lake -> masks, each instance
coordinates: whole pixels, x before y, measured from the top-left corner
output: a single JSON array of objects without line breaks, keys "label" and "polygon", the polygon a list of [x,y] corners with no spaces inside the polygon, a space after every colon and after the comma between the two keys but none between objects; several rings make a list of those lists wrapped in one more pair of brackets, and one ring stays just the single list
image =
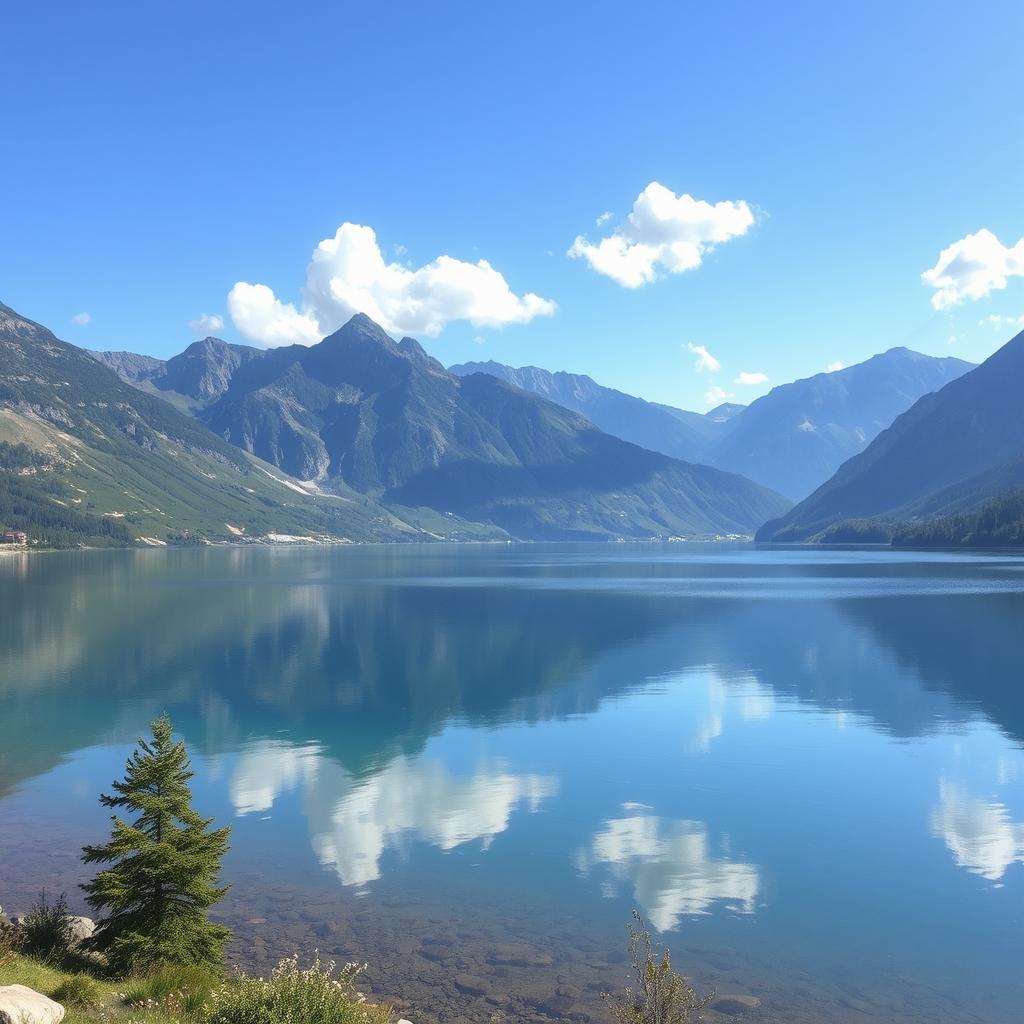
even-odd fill
[{"label": "lake", "polygon": [[104,838],[109,816],[98,804],[146,724],[166,708],[194,755],[196,806],[233,827],[223,916],[235,930],[232,958],[262,971],[292,952],[370,961],[369,989],[396,999],[414,1021],[606,1019],[601,993],[625,983],[626,925],[635,906],[697,987],[744,998],[744,1021],[1019,1022],[1024,894],[1024,559],[1012,556],[681,545],[440,546],[282,549],[254,548],[25,555],[0,558],[0,905],[24,911],[42,885],[81,908],[79,846]]}]

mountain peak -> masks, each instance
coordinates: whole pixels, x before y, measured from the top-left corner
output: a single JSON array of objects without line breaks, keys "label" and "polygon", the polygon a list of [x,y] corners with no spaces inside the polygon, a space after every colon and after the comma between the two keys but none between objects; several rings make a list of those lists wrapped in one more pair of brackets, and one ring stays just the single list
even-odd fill
[{"label": "mountain peak", "polygon": [[365,313],[356,313],[338,329],[325,337],[318,345],[311,347],[315,349],[321,346],[333,347],[340,344],[364,343],[370,340],[392,351],[397,351],[398,347],[394,340],[384,329]]}]

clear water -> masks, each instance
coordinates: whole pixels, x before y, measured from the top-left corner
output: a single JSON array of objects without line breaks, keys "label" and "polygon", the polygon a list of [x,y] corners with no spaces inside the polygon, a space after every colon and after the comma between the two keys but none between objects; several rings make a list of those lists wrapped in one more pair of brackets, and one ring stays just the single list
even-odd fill
[{"label": "clear water", "polygon": [[670,545],[374,548],[61,554],[0,559],[0,905],[22,910],[42,884],[77,897],[79,845],[103,837],[108,818],[95,798],[120,772],[135,735],[166,708],[194,753],[199,808],[235,826],[225,877],[235,885],[223,912],[236,931],[233,957],[262,970],[293,950],[371,960],[371,989],[407,1001],[423,1020],[605,1018],[600,992],[623,983],[624,927],[636,905],[698,986],[757,998],[749,1020],[1020,1021],[1023,990],[1019,970],[1024,911],[1024,560],[1015,557]]}]

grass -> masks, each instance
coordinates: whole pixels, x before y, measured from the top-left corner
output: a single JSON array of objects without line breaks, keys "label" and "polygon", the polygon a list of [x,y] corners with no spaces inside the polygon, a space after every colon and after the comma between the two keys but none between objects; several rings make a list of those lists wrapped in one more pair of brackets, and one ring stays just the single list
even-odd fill
[{"label": "grass", "polygon": [[283,962],[268,981],[242,975],[225,981],[206,971],[189,968],[168,968],[139,979],[117,980],[106,977],[90,961],[72,956],[64,962],[48,961],[17,953],[0,963],[0,985],[22,984],[65,1005],[64,1024],[234,1024],[389,1024],[393,1016],[389,1008],[364,1002],[353,984],[360,971],[347,964],[335,978],[332,965],[316,962],[303,970],[294,958]]},{"label": "grass", "polygon": [[[25,986],[59,1001],[57,994],[69,984],[76,984],[71,980],[82,972],[16,953],[10,961],[0,966],[0,985],[18,984]],[[167,1017],[130,1016],[129,1008],[122,1005],[118,992],[121,987],[116,982],[93,978],[95,1005],[91,1008],[82,1008],[66,1003],[67,1014],[64,1019],[64,1024],[86,1024],[103,1019],[112,1020],[123,1014],[125,1021],[133,1019],[153,1024],[167,1024]],[[99,1015],[107,1010],[105,1018]]]}]

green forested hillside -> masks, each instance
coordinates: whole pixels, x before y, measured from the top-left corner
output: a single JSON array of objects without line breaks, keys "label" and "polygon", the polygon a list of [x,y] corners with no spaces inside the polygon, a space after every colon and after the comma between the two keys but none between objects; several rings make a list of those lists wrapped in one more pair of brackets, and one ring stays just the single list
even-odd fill
[{"label": "green forested hillside", "polygon": [[899,547],[1015,547],[1024,545],[1024,490],[1016,489],[994,497],[976,511],[938,517],[898,526],[893,530],[892,545]]},{"label": "green forested hillside", "polygon": [[0,441],[20,447],[5,449],[8,462],[24,460],[24,447],[35,453],[32,463],[1,469],[5,508],[0,525],[25,527],[35,543],[122,543],[134,537],[156,544],[186,536],[236,540],[296,535],[355,540],[386,540],[439,535],[495,535],[495,531],[428,513],[387,510],[370,498],[343,488],[328,496],[304,487],[217,436],[163,400],[132,387],[84,351],[61,341],[45,328],[0,305]]}]

